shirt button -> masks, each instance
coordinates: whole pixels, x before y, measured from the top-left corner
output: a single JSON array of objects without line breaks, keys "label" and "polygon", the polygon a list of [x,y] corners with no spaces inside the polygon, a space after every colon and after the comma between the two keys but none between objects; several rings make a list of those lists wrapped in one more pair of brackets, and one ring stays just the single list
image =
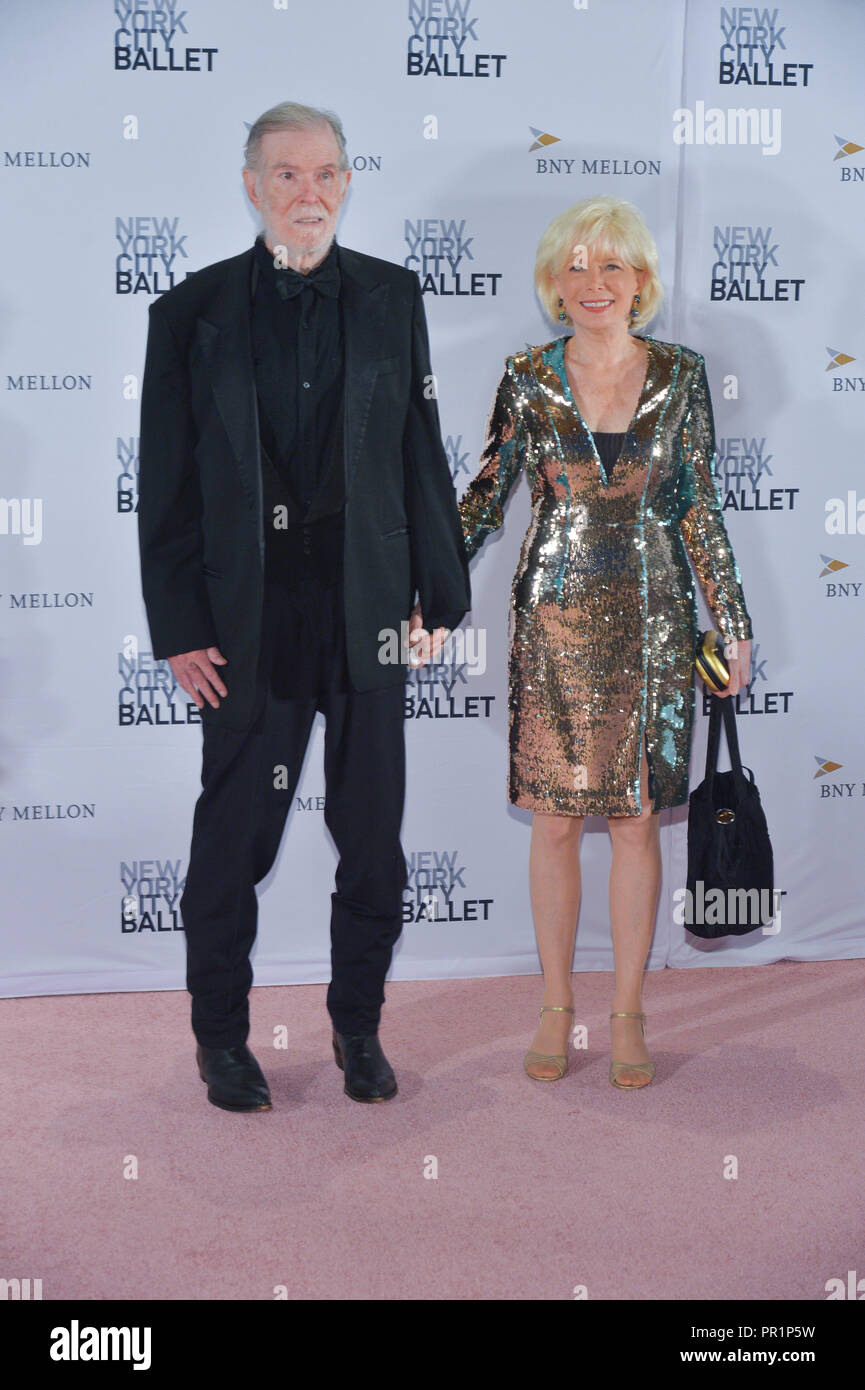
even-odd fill
[{"label": "shirt button", "polygon": [[310,389],[310,383],[304,380],[303,384],[303,388],[306,389]]}]

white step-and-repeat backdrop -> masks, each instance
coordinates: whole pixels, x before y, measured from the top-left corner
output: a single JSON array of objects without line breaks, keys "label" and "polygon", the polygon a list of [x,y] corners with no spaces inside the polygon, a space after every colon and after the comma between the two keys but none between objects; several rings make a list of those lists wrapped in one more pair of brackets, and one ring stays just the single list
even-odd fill
[{"label": "white step-and-repeat backdrop", "polygon": [[[184,987],[184,947],[179,909],[200,770],[199,713],[151,654],[139,583],[136,518],[139,400],[149,302],[191,271],[250,246],[257,228],[239,177],[247,125],[285,98],[336,109],[346,128],[354,177],[338,234],[341,243],[415,268],[422,279],[447,450],[458,492],[475,472],[492,394],[507,354],[557,336],[533,297],[532,272],[537,239],[551,217],[589,194],[614,193],[639,205],[658,241],[667,302],[648,332],[703,351],[714,397],[723,506],[756,630],[751,684],[737,701],[743,761],[755,770],[774,839],[781,912],[770,930],[706,945],[685,934],[673,896],[684,883],[686,807],[663,814],[664,884],[650,966],[704,966],[865,955],[865,747],[862,690],[865,559],[863,208],[865,204],[865,7],[845,0],[786,0],[772,8],[658,0],[262,0],[8,0],[2,5],[2,391],[0,837],[3,859],[3,995]],[[499,975],[537,971],[527,880],[530,817],[506,803],[506,660],[508,591],[529,512],[524,480],[497,535],[473,563],[474,624],[487,630],[486,672],[470,674],[459,661],[421,672],[406,693],[409,789],[403,842],[412,875],[393,978]],[[316,728],[278,862],[261,889],[258,983],[323,981],[329,977],[329,904],[336,856],[323,823],[322,727]],[[598,819],[583,836],[584,897],[574,966],[579,970],[612,969],[607,903],[609,836]],[[701,780],[707,719],[698,700],[691,781]]]}]

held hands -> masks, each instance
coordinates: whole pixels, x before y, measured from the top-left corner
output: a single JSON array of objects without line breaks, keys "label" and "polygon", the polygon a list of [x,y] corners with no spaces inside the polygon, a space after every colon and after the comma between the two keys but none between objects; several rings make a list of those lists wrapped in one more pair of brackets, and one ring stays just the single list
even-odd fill
[{"label": "held hands", "polygon": [[227,696],[227,691],[213,663],[227,664],[227,660],[216,646],[200,649],[167,658],[178,683],[192,698],[200,710],[204,706],[204,698],[216,709],[220,705],[216,695]]},{"label": "held hands", "polygon": [[724,651],[730,674],[730,680],[728,686],[723,690],[717,693],[720,699],[736,695],[740,689],[745,688],[750,680],[751,670],[751,640],[734,640],[726,645]]},{"label": "held hands", "polygon": [[432,635],[424,628],[421,609],[419,604],[413,609],[410,619],[408,640],[410,648],[409,665],[413,667],[419,667],[436,658],[439,654],[450,633],[448,629],[440,627]]}]

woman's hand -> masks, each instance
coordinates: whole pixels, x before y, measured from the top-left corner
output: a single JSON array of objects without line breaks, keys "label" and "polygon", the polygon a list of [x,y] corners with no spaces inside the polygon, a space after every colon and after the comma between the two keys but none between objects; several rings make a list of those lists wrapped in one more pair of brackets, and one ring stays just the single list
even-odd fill
[{"label": "woman's hand", "polygon": [[410,648],[409,665],[413,667],[419,667],[436,658],[439,654],[450,633],[446,628],[439,628],[431,635],[424,629],[421,609],[419,604],[413,610],[410,618],[408,639]]},{"label": "woman's hand", "polygon": [[740,690],[749,684],[751,675],[751,641],[734,639],[732,642],[725,644],[724,652],[730,674],[729,684],[725,689],[717,693],[720,698],[737,695]]}]

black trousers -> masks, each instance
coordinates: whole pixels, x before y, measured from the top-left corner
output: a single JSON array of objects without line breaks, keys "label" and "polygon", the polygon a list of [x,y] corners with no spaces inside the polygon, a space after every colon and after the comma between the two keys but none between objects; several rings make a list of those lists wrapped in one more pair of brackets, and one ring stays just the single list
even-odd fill
[{"label": "black trousers", "polygon": [[[402,925],[402,897],[407,878],[400,838],[405,788],[404,686],[359,693],[346,687],[341,584],[327,587],[311,580],[294,593],[289,611],[266,592],[256,719],[245,732],[210,725],[203,707],[202,790],[195,807],[189,867],[180,905],[187,943],[187,987],[192,997],[192,1029],[199,1043],[214,1048],[245,1044],[249,1031],[248,993],[253,979],[250,954],[256,936],[258,903],[255,887],[270,871],[278,852],[317,709],[325,715],[325,821],[339,854],[331,911],[331,979],[326,1004],[336,1030],[344,1034],[377,1032],[386,976]],[[273,672],[277,634],[285,640],[296,618],[295,634],[302,647],[299,688],[308,685],[313,692],[287,697],[274,691]],[[284,912],[292,913],[291,884],[283,888]],[[230,669],[224,676],[230,697]]]}]

